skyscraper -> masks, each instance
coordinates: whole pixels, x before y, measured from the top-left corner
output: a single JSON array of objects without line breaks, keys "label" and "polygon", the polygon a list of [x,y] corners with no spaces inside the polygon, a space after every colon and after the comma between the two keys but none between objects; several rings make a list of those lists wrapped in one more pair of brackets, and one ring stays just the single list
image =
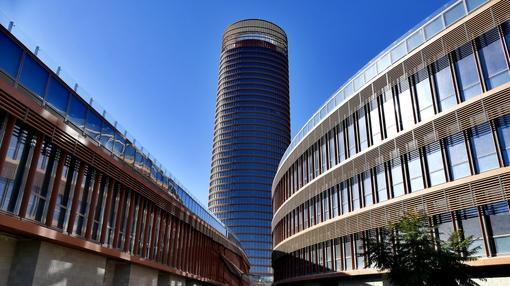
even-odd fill
[{"label": "skyscraper", "polygon": [[262,20],[249,19],[236,22],[228,27],[223,35],[219,74],[211,168],[210,184],[209,207],[236,235],[250,260],[252,274],[264,280],[272,280],[271,258],[271,220],[272,216],[271,199],[271,184],[279,162],[290,141],[290,122],[287,39],[285,32],[275,24]]}]

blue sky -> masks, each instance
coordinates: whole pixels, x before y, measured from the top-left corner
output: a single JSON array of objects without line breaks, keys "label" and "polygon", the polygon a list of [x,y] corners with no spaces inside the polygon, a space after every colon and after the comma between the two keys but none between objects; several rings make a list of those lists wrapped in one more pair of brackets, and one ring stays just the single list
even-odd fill
[{"label": "blue sky", "polygon": [[368,61],[399,37],[444,4],[445,0],[344,1],[240,0],[234,1],[214,0],[151,1],[117,0],[62,1],[52,0],[0,0],[0,10],[11,19],[74,78],[200,200],[207,203],[218,67],[222,32],[230,24],[243,18],[262,18],[276,23],[286,31],[289,41],[291,112],[292,135],[294,135],[327,98]]}]

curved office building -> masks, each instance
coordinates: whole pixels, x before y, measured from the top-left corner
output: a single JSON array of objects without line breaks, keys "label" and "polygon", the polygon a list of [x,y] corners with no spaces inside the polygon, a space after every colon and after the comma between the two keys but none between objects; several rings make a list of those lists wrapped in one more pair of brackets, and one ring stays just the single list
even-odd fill
[{"label": "curved office building", "polygon": [[287,44],[286,34],[281,28],[269,22],[261,20],[243,20],[233,24],[226,29],[223,36],[219,75],[211,169],[209,207],[237,236],[248,255],[251,266],[250,272],[264,280],[270,280],[272,275],[271,262],[271,220],[272,216],[271,201],[271,184],[279,162],[290,141],[289,94]]},{"label": "curved office building", "polygon": [[248,285],[248,258],[238,243],[219,220],[197,201],[150,155],[94,101],[84,99],[82,90],[65,76],[60,67],[47,65],[48,58],[39,47],[28,46],[24,33],[1,17],[0,38],[0,262],[0,285],[189,285]]},{"label": "curved office building", "polygon": [[276,285],[304,283],[313,280],[318,284],[339,283],[350,285],[375,282],[369,285],[382,285],[380,273],[368,267],[363,238],[374,233],[380,228],[398,220],[406,212],[421,212],[430,217],[430,222],[437,227],[437,237],[442,240],[453,230],[462,230],[465,236],[474,236],[478,259],[470,263],[476,267],[476,275],[489,277],[488,283],[499,281],[500,285],[509,285],[508,270],[510,263],[510,215],[509,210],[510,188],[510,0],[459,0],[451,2],[386,49],[342,86],[307,123],[293,140],[280,163],[272,188],[274,216],[272,226],[274,250],[273,263]]}]

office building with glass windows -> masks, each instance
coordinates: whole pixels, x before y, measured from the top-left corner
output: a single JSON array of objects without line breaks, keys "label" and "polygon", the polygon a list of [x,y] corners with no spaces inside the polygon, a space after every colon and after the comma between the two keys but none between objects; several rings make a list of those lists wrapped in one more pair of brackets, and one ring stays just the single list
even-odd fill
[{"label": "office building with glass windows", "polygon": [[510,265],[510,55],[510,0],[456,0],[449,3],[392,44],[358,72],[335,93],[295,136],[280,162],[272,187],[273,219],[272,223],[274,276],[276,285],[295,285],[313,281],[314,285],[357,285],[361,284],[382,285],[381,274],[367,265],[364,238],[377,234],[378,229],[397,221],[405,212],[418,212],[427,215],[431,224],[437,227],[437,239],[444,239],[454,230],[461,230],[464,235],[473,237],[478,259],[469,263],[475,266],[476,276],[488,277],[487,285],[510,285],[508,269]]},{"label": "office building with glass windows", "polygon": [[0,260],[0,285],[248,285],[248,259],[238,242],[225,225],[196,200],[131,136],[57,66],[51,65],[51,61],[40,47],[31,45],[26,36],[11,22],[0,16]]},{"label": "office building with glass windows", "polygon": [[209,208],[216,215],[235,233],[248,256],[251,266],[250,271],[254,282],[272,282],[271,258],[271,220],[272,216],[271,201],[271,186],[279,161],[290,141],[289,87],[288,74],[288,51],[286,34],[281,28],[267,21],[250,19],[237,22],[229,26],[223,34],[219,72],[210,181]]}]

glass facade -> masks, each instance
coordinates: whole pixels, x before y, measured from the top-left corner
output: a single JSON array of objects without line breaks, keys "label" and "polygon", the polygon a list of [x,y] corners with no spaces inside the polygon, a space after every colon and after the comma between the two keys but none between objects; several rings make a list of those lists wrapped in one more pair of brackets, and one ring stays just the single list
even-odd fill
[{"label": "glass facade", "polygon": [[[377,235],[380,225],[396,220],[404,211],[417,211],[429,215],[431,224],[436,227],[437,240],[446,240],[453,231],[458,230],[474,239],[473,249],[477,249],[476,256],[487,258],[510,255],[510,225],[509,202],[501,194],[506,188],[496,182],[508,174],[510,141],[510,116],[502,100],[494,100],[494,107],[488,107],[488,101],[508,90],[510,59],[508,45],[510,20],[477,35],[465,43],[458,43],[446,53],[436,55],[425,49],[421,52],[422,64],[397,76],[391,74],[414,63],[411,58],[382,76],[384,84],[376,77],[373,84],[320,119],[319,123],[307,127],[291,146],[282,160],[273,185],[273,235],[275,280],[283,283],[307,280],[307,275],[314,274],[314,279],[350,276],[352,270],[359,270],[368,267],[363,238]],[[291,170],[303,168],[296,161],[308,161],[310,154],[319,158],[336,155],[335,163],[310,173],[306,183],[297,177],[297,187],[293,187],[294,176]],[[468,1],[467,6],[459,1],[444,14],[446,25],[463,17],[462,9],[478,7],[484,2]],[[335,149],[315,147],[332,133],[337,134]],[[303,216],[311,218],[302,228],[289,223],[296,212],[298,217]],[[440,29],[441,22],[431,21],[424,30],[435,35]],[[328,211],[307,207],[315,203],[319,197],[324,205],[333,207]],[[335,277],[332,272],[348,272]],[[488,176],[495,181],[486,184]],[[491,109],[481,111],[482,106]]]},{"label": "glass facade", "polygon": [[[221,56],[216,111],[210,182],[209,209],[221,219],[237,236],[242,246],[248,254],[251,265],[250,273],[268,281],[272,280],[271,255],[271,185],[279,161],[290,141],[289,93],[287,46],[285,33],[277,26],[261,20],[245,20],[233,24],[225,30]],[[298,161],[295,167],[290,170],[293,180],[289,182],[289,188],[296,189],[301,187],[308,176],[314,176],[323,172],[336,163],[336,154],[326,151],[336,149],[334,132],[314,145],[307,160]],[[327,198],[325,196],[316,198],[305,207],[313,211],[327,209],[322,204]],[[304,219],[295,212],[289,218],[289,222],[296,228],[302,228]],[[320,216],[307,218],[305,224],[323,220]],[[275,42],[263,40],[265,36],[276,38]]]}]

